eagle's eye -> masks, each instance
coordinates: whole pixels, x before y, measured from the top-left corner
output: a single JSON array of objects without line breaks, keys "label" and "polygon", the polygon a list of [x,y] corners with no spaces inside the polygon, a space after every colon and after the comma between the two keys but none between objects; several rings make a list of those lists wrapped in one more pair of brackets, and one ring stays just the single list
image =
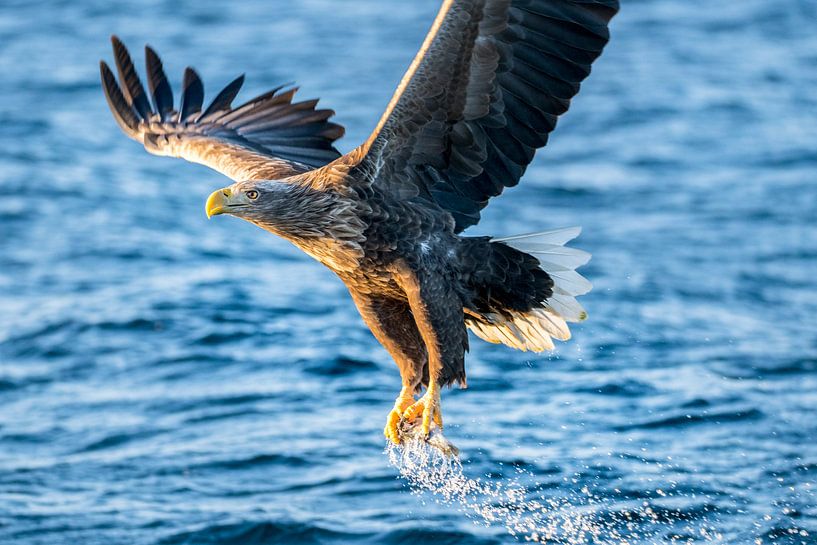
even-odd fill
[{"label": "eagle's eye", "polygon": [[259,196],[259,192],[256,190],[250,190],[246,192],[246,196],[251,200],[256,200]]}]

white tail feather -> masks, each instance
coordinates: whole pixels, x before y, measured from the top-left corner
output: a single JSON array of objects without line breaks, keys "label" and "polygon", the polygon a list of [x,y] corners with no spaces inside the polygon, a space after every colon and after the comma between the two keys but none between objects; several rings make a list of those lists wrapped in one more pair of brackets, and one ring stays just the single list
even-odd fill
[{"label": "white tail feather", "polygon": [[524,313],[513,311],[485,316],[487,322],[468,318],[466,324],[479,338],[494,343],[501,343],[520,350],[540,352],[554,349],[553,338],[565,341],[572,335],[566,322],[578,322],[587,319],[587,314],[575,297],[590,292],[592,284],[574,270],[590,261],[591,256],[588,252],[563,246],[582,232],[580,226],[494,239],[493,242],[501,242],[516,249],[530,254],[538,259],[541,267],[554,281],[553,296],[541,302],[543,306]]},{"label": "white tail feather", "polygon": [[550,244],[534,243],[530,242],[524,241],[514,241],[507,243],[517,249],[533,255],[538,258],[541,262],[548,262],[557,267],[564,267],[569,270],[573,270],[586,264],[590,260],[591,256],[588,252],[572,248]]},{"label": "white tail feather", "polygon": [[588,293],[592,288],[592,284],[586,279],[574,270],[549,270],[542,267],[550,275],[554,282],[555,291],[572,296],[578,296]]},{"label": "white tail feather", "polygon": [[538,308],[526,313],[512,311],[505,316],[494,314],[485,317],[493,322],[478,321],[470,318],[466,320],[467,326],[479,337],[491,343],[501,343],[519,350],[539,352],[554,349],[553,337],[564,341],[570,339],[570,331],[564,320],[550,309],[544,308]]},{"label": "white tail feather", "polygon": [[577,237],[581,234],[581,227],[578,226],[524,234],[501,238],[492,239],[497,242],[502,242],[517,241],[525,239],[535,239],[540,242],[562,246]]}]

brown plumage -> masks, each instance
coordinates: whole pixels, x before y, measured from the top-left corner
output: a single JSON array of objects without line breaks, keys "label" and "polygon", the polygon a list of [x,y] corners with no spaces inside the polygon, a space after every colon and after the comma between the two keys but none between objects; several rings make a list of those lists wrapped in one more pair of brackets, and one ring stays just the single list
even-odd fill
[{"label": "brown plumage", "polygon": [[[237,78],[203,109],[204,88],[197,73],[186,69],[179,111],[174,109],[172,92],[157,54],[146,48],[149,98],[122,43],[112,38],[120,84],[104,61],[100,70],[106,97],[119,127],[154,154],[179,157],[209,166],[233,179],[235,183],[212,194],[207,204],[208,215],[232,213],[290,241],[337,273],[347,286],[365,322],[399,365],[403,387],[384,431],[389,439],[399,443],[398,423],[421,416],[426,433],[434,420],[440,425],[439,386],[465,382],[464,356],[468,348],[467,327],[486,341],[503,343],[518,349],[540,351],[553,348],[552,338],[567,340],[570,335],[566,322],[583,320],[586,315],[574,297],[589,291],[591,285],[574,270],[589,260],[589,254],[564,246],[580,232],[576,227],[501,239],[462,236],[458,233],[479,221],[480,211],[490,199],[518,182],[537,149],[543,146],[609,38],[607,25],[618,9],[618,0],[446,0],[429,34],[370,139],[344,157],[332,146],[344,129],[329,121],[334,112],[317,108],[317,101],[293,102],[295,89],[278,88],[237,107],[231,107],[244,79]],[[414,397],[424,385],[427,392],[417,402]]]}]

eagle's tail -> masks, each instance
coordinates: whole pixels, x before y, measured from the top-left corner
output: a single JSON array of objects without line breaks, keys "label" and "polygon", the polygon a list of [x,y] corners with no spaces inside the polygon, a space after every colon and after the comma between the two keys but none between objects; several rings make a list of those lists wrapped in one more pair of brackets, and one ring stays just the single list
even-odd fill
[{"label": "eagle's tail", "polygon": [[589,292],[592,284],[574,270],[590,261],[590,253],[564,246],[582,232],[579,226],[504,238],[484,239],[472,239],[475,243],[479,240],[483,244],[473,244],[472,254],[477,249],[481,255],[481,262],[474,264],[469,284],[474,296],[474,302],[466,308],[466,325],[480,338],[493,343],[502,343],[520,350],[539,352],[555,348],[552,339],[568,340],[571,334],[567,322],[580,322],[588,316],[575,297]]}]

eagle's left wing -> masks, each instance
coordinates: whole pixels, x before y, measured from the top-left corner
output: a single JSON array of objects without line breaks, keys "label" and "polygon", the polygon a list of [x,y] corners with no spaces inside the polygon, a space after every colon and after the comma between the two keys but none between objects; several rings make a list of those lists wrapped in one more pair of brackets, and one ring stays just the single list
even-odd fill
[{"label": "eagle's left wing", "polygon": [[233,109],[231,105],[245,79],[243,75],[227,85],[213,100],[208,107],[203,108],[204,88],[198,74],[190,67],[185,70],[181,100],[178,111],[174,107],[172,91],[159,58],[150,47],[146,47],[147,74],[152,104],[135,70],[128,51],[114,35],[112,42],[121,86],[106,63],[101,61],[101,77],[106,98],[116,121],[127,135],[140,142],[153,154],[177,157],[208,166],[235,180],[281,179],[323,166],[341,156],[332,143],[344,134],[343,126],[327,121],[335,114],[332,110],[316,109],[317,99],[292,103],[297,88],[277,88]]},{"label": "eagle's left wing", "polygon": [[436,21],[373,134],[361,147],[349,154],[373,182],[404,198],[416,196],[436,205],[454,218],[457,232],[477,223],[489,199],[500,194],[506,188],[517,184],[537,149],[545,145],[558,117],[565,112],[609,38],[608,24],[619,8],[619,0],[445,0]]}]

